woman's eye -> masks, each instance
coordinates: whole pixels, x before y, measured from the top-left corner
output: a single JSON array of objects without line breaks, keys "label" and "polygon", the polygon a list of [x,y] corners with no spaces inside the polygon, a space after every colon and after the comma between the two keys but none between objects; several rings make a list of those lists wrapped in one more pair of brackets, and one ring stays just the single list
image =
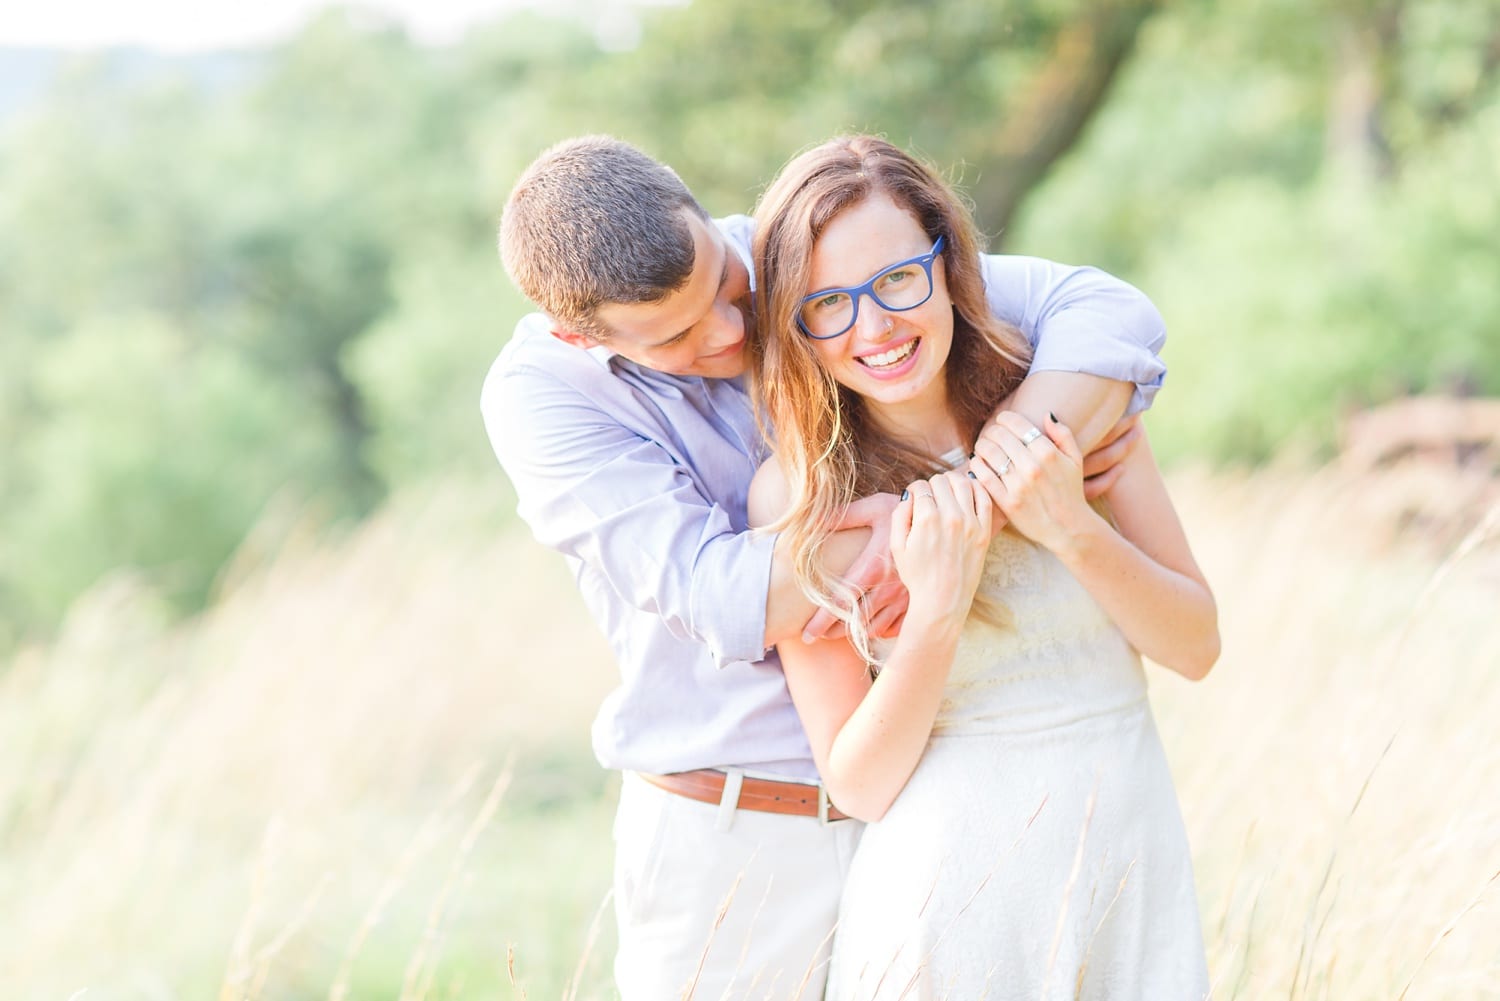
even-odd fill
[{"label": "woman's eye", "polygon": [[813,304],[815,309],[822,311],[830,310],[838,308],[845,300],[846,296],[841,293],[833,293],[815,300]]}]

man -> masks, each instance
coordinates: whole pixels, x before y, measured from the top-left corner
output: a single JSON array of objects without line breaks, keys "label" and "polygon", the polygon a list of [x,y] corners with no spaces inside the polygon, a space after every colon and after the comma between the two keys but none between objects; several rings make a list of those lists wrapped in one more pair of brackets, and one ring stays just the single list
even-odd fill
[{"label": "man", "polygon": [[[841,881],[860,831],[822,797],[807,744],[770,645],[805,628],[812,613],[773,537],[746,532],[745,499],[751,477],[766,454],[744,386],[751,291],[749,218],[711,219],[672,172],[629,145],[606,137],[586,137],[543,152],[515,185],[501,224],[501,254],[512,279],[545,313],[525,318],[486,378],[481,407],[494,449],[517,490],[520,512],[540,541],[568,557],[587,604],[619,660],[621,684],[607,699],[593,727],[594,748],[602,765],[625,772],[616,824],[617,985],[626,1001],[678,997],[819,997]],[[990,306],[1038,344],[1032,374],[1010,405],[1036,418],[1055,410],[1086,444],[1096,442],[1127,407],[1144,409],[1165,373],[1155,353],[1164,337],[1160,315],[1139,292],[1103,274],[1024,258],[986,257]],[[894,497],[852,514],[848,522],[881,528]]]}]

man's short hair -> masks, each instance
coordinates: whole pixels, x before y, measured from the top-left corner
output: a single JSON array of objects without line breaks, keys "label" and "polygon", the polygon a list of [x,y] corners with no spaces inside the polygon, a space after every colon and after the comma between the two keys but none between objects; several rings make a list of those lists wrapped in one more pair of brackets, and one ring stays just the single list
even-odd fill
[{"label": "man's short hair", "polygon": [[659,302],[686,284],[694,266],[695,245],[684,209],[708,220],[708,216],[674,171],[627,143],[609,136],[597,135],[566,140],[544,151],[526,170],[509,196],[500,226],[499,245],[503,263],[513,282],[530,300],[566,328],[604,341],[611,332],[595,318],[599,307],[611,303]]}]

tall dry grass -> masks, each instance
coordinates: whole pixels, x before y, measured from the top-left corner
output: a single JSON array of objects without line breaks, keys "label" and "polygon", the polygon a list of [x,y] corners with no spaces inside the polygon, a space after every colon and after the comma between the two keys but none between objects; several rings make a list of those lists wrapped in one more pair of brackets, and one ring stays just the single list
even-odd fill
[{"label": "tall dry grass", "polygon": [[[24,653],[0,675],[0,986],[0,998],[130,998],[443,996],[459,976],[480,987],[503,982],[506,945],[516,944],[521,974],[538,967],[544,998],[552,970],[577,960],[574,924],[591,916],[608,881],[606,779],[588,755],[588,722],[613,672],[603,641],[585,620],[564,567],[515,529],[492,531],[493,496],[457,490],[408,499],[343,539],[318,539],[277,517],[250,543],[212,611],[181,627],[164,628],[148,594],[128,580],[111,581],[78,603],[54,647]],[[485,800],[502,781],[508,786],[493,808]]]},{"label": "tall dry grass", "polygon": [[1311,477],[1277,471],[1239,479],[1179,476],[1172,485],[1191,537],[1219,598],[1225,653],[1209,680],[1194,687],[1158,671],[1153,693],[1193,845],[1211,965],[1221,997],[1323,999],[1495,997],[1500,978],[1500,889],[1492,882],[1500,866],[1500,744],[1494,736],[1500,696],[1500,507],[1458,524],[1427,525],[1421,537],[1404,537],[1399,526],[1419,513],[1408,490],[1383,497],[1384,481],[1327,470]]},{"label": "tall dry grass", "polygon": [[[5,998],[397,997],[607,997],[608,932],[588,943],[608,880],[610,784],[587,758],[587,724],[613,673],[602,642],[584,617],[563,567],[514,528],[495,532],[491,492],[454,489],[408,498],[344,538],[312,538],[274,517],[227,577],[219,601],[195,622],[166,627],[146,590],[120,579],[82,599],[54,646],[25,652],[0,673],[0,982]],[[1210,959],[1221,998],[1361,999],[1492,998],[1499,980],[1500,748],[1500,525],[1441,524],[1430,547],[1395,538],[1379,480],[1272,470],[1251,476],[1177,475],[1173,490],[1221,605],[1226,652],[1214,675],[1196,687],[1156,671],[1153,696],[1194,846]]]}]

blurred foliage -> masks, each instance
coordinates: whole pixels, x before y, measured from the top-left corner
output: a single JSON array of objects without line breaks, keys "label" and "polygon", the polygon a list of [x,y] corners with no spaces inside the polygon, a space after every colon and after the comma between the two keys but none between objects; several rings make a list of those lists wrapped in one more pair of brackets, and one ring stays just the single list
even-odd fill
[{"label": "blurred foliage", "polygon": [[[391,488],[443,475],[495,476],[475,408],[482,374],[524,307],[496,263],[492,228],[511,181],[542,147],[580,131],[612,131],[673,164],[715,214],[747,210],[780,164],[803,146],[848,128],[879,131],[951,170],[1005,250],[1101,265],[1147,289],[1169,320],[1171,377],[1153,425],[1164,454],[1222,461],[1262,460],[1291,438],[1326,449],[1343,410],[1418,389],[1500,390],[1500,10],[1492,0],[1274,0],[1249,8],[1216,0],[944,0],[922,7],[882,0],[724,0],[633,13],[586,2],[555,16],[518,12],[445,49],[427,49],[370,17],[328,12],[225,86],[207,88],[169,71],[122,81],[103,56],[70,67],[43,102],[0,132],[0,541],[0,646],[53,625],[75,595],[117,567],[144,571],[177,608],[193,608],[273,496],[349,519],[367,514]],[[605,29],[634,18],[640,38],[622,51]]]},{"label": "blurred foliage", "polygon": [[1327,450],[1334,442],[1342,413],[1414,391],[1500,394],[1500,53],[1500,7],[1484,0],[1418,5],[1284,1],[1238,18],[1225,18],[1212,2],[1186,5],[1150,23],[1117,90],[1084,141],[1028,200],[1015,245],[1029,253],[1099,264],[1148,290],[1168,319],[1170,375],[1153,427],[1167,456],[1261,461],[1294,438],[1302,449]]}]

